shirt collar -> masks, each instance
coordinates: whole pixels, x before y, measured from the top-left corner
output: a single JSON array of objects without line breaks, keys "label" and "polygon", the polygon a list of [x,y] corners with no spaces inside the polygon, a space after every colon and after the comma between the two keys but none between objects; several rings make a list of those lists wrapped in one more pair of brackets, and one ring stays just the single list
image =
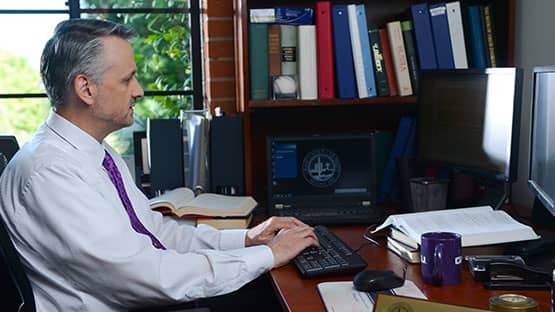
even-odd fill
[{"label": "shirt collar", "polygon": [[64,140],[78,150],[93,158],[97,163],[101,164],[104,157],[104,146],[97,141],[97,140],[77,126],[52,110],[46,121],[47,128],[49,128]]}]

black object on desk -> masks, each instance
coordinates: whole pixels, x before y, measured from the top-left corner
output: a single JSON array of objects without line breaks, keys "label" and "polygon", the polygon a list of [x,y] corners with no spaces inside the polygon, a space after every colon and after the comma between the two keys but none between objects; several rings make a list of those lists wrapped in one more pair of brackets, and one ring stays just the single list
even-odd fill
[{"label": "black object on desk", "polygon": [[322,226],[315,226],[314,229],[320,243],[320,248],[310,247],[306,249],[294,259],[294,263],[302,276],[307,278],[322,276],[354,273],[363,269],[367,266],[367,262],[326,227]]},{"label": "black object on desk", "polygon": [[[371,292],[382,291],[400,287],[404,285],[405,278],[398,276],[395,272],[391,271],[379,270],[366,270],[368,271],[363,271],[356,274],[353,280],[353,283],[356,289],[360,291]],[[406,274],[406,269],[404,270],[405,274]]]}]

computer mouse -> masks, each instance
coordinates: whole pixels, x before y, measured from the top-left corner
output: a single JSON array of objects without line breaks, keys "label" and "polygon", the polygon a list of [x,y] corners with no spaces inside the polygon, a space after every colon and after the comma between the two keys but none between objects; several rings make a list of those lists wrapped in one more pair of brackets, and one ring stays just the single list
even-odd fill
[{"label": "computer mouse", "polygon": [[392,271],[378,270],[366,270],[368,271],[363,271],[356,274],[353,280],[354,288],[360,291],[371,292],[386,290],[399,287],[404,284],[404,278],[397,275]]}]

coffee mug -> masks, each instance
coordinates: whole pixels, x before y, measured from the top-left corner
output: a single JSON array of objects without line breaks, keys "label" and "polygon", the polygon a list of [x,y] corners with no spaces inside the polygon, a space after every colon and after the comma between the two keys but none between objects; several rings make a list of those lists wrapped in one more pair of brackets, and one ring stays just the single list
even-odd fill
[{"label": "coffee mug", "polygon": [[462,264],[461,235],[456,233],[446,232],[428,232],[421,235],[421,269],[423,281],[428,284],[437,285],[453,285],[461,282]]}]

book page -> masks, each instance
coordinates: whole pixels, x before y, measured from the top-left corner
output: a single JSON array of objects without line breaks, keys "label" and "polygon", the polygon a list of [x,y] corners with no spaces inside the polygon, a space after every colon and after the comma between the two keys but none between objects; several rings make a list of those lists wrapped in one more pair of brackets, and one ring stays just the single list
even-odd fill
[{"label": "book page", "polygon": [[191,201],[184,207],[180,207],[183,213],[189,213],[202,215],[221,216],[245,216],[251,212],[257,205],[256,201],[251,196],[232,196],[207,193],[199,195]]},{"label": "book page", "polygon": [[[183,188],[177,188],[173,190],[168,191],[161,195],[156,197],[149,200],[149,203],[152,209],[153,208],[167,206],[175,210],[178,207],[186,205],[189,202],[194,199],[194,192],[190,189],[182,187]],[[170,202],[171,206],[166,204]]]}]

